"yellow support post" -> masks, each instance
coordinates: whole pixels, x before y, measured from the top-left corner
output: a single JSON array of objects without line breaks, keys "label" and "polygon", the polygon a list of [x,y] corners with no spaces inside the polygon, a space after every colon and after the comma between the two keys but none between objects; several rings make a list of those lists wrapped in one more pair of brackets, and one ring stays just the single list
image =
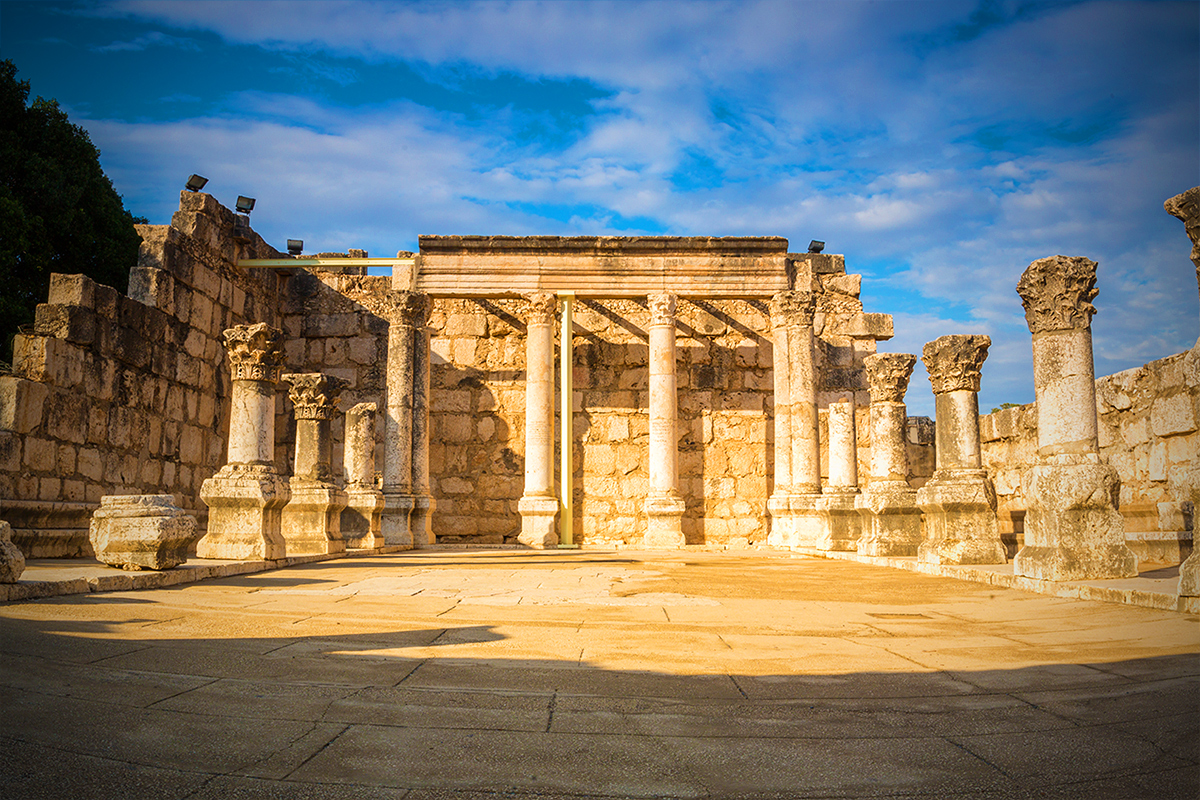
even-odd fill
[{"label": "yellow support post", "polygon": [[561,396],[560,415],[560,548],[575,549],[579,547],[573,541],[573,405],[572,401],[573,387],[573,331],[572,310],[574,298],[574,292],[559,292],[561,303],[560,392]]}]

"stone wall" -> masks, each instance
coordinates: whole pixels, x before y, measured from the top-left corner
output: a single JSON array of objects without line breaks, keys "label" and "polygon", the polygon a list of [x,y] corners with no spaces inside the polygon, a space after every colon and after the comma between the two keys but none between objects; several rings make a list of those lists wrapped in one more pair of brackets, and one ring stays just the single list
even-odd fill
[{"label": "stone wall", "polygon": [[103,494],[175,494],[181,505],[204,520],[205,508],[197,499],[200,483],[222,465],[228,421],[229,376],[219,335],[228,326],[244,322],[278,322],[278,277],[271,271],[249,273],[236,269],[237,259],[279,255],[250,230],[246,218],[235,216],[207,194],[184,192],[171,226],[137,226],[143,240],[137,265],[132,267],[128,297],[79,275],[53,275],[48,302],[38,307],[33,331],[16,336],[13,374],[0,376],[0,513],[14,528],[14,541],[31,557],[88,554],[87,525]]},{"label": "stone wall", "polygon": [[[1200,471],[1200,389],[1186,384],[1183,373],[1184,352],[1136,368],[1100,378],[1096,381],[1100,452],[1118,472],[1121,481],[1120,510],[1125,519],[1128,542],[1142,560],[1174,562],[1189,552],[1194,522],[1188,485]],[[1015,540],[1022,541],[1025,501],[1021,493],[1021,473],[1036,461],[1037,411],[1035,403],[981,416],[982,457],[996,487],[1002,528]]]}]

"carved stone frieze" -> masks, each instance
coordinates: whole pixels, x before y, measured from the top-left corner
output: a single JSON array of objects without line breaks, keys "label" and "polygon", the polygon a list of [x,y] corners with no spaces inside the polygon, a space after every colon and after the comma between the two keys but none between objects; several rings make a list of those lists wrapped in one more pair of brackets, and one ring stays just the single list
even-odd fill
[{"label": "carved stone frieze", "polygon": [[555,295],[548,293],[536,293],[527,296],[527,324],[534,325],[554,325],[556,317],[557,301]]},{"label": "carved stone frieze", "polygon": [[938,395],[958,390],[980,391],[981,369],[991,343],[990,336],[974,334],[970,335],[954,334],[940,337],[924,345],[922,360],[928,371],[934,395]]},{"label": "carved stone frieze", "polygon": [[773,295],[771,302],[771,318],[773,327],[801,326],[806,327],[812,327],[816,304],[816,297],[810,292],[790,290]]},{"label": "carved stone frieze", "polygon": [[278,382],[284,361],[284,332],[262,322],[251,325],[239,325],[223,331],[222,340],[228,351],[233,380],[254,380]]},{"label": "carved stone frieze", "polygon": [[1095,287],[1097,263],[1084,257],[1070,257],[1058,255],[1033,261],[1020,278],[1016,290],[1022,300],[1029,329],[1033,333],[1087,328],[1096,309],[1091,302],[1099,292]]},{"label": "carved stone frieze", "polygon": [[293,404],[296,419],[331,420],[337,411],[336,403],[341,393],[349,384],[345,379],[320,373],[290,373],[282,375],[282,379],[291,385],[289,392],[289,398]]},{"label": "carved stone frieze", "polygon": [[651,316],[650,325],[674,325],[676,312],[677,300],[676,295],[667,293],[649,294],[647,298]]},{"label": "carved stone frieze", "polygon": [[917,358],[914,354],[894,353],[880,353],[868,356],[864,360],[872,402],[903,402],[908,385]]}]

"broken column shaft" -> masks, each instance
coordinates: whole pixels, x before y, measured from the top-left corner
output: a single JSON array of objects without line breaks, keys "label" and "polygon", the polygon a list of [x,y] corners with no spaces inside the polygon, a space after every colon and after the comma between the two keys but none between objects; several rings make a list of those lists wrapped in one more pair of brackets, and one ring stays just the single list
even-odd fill
[{"label": "broken column shaft", "polygon": [[1125,541],[1124,521],[1117,509],[1120,482],[1115,470],[1099,455],[1094,374],[1090,325],[1095,294],[1096,263],[1085,258],[1057,256],[1032,262],[1016,287],[1025,307],[1027,323],[1032,335],[1034,378],[1038,412],[1038,461],[1022,477],[1022,490],[1027,503],[1024,545],[1014,560],[1014,574],[1053,581],[1131,577],[1137,575],[1137,560]]},{"label": "broken column shaft", "polygon": [[383,494],[375,487],[375,429],[376,403],[358,403],[346,413],[344,458],[347,504],[341,515],[341,527],[342,537],[348,548],[374,548],[383,546],[384,542],[380,529],[380,518],[384,503]]}]

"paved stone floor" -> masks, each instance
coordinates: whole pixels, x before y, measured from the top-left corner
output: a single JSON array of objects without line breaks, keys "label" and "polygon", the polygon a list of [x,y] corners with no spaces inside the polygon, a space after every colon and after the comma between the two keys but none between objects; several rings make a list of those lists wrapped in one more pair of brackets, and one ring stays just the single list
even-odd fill
[{"label": "paved stone floor", "polygon": [[0,605],[0,797],[17,798],[205,798],[783,797],[1197,798],[1200,794],[1200,625],[1195,615],[1058,598],[861,564],[770,553],[423,551],[338,560],[163,589],[57,597]]}]

